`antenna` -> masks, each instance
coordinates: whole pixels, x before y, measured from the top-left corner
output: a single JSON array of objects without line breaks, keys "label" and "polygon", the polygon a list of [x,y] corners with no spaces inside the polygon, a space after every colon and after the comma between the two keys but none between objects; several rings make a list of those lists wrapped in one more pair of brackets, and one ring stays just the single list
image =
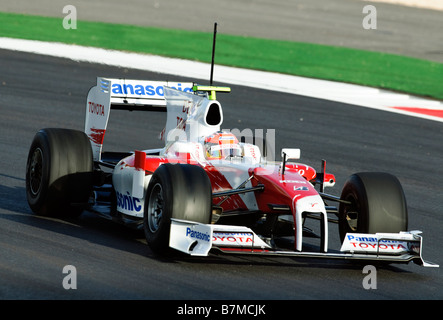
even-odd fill
[{"label": "antenna", "polygon": [[217,22],[215,22],[214,27],[213,40],[212,57],[211,66],[210,81],[210,85],[211,87],[213,83],[213,79],[214,63],[215,50],[216,40],[217,26]]},{"label": "antenna", "polygon": [[221,87],[213,86],[213,81],[214,63],[215,49],[216,39],[217,27],[217,23],[215,23],[214,26],[213,44],[212,55],[211,67],[210,80],[210,85],[208,86],[194,85],[193,87],[193,91],[196,92],[207,92],[208,94],[208,99],[211,100],[216,100],[216,92],[229,92],[232,90],[228,87]]}]

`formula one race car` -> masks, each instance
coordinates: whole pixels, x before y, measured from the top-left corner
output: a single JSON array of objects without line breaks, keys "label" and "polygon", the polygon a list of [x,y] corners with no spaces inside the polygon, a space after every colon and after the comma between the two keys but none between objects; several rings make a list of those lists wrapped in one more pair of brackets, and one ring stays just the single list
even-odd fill
[{"label": "formula one race car", "polygon": [[[211,250],[234,254],[271,255],[320,258],[364,260],[376,262],[407,263],[411,261],[424,266],[438,266],[422,260],[422,238],[419,231],[408,231],[407,205],[401,185],[394,176],[384,173],[357,173],[349,177],[339,197],[325,193],[323,188],[335,185],[335,176],[326,172],[326,162],[322,161],[322,169],[318,173],[313,167],[292,161],[300,158],[300,149],[285,148],[280,151],[281,161],[277,161],[262,147],[247,137],[239,137],[228,131],[221,131],[223,116],[221,104],[216,100],[216,92],[230,92],[229,88],[180,83],[97,78],[97,85],[91,88],[87,97],[85,131],[52,128],[40,130],[35,136],[29,152],[26,173],[26,188],[28,203],[36,214],[77,214],[86,209],[118,222],[143,229],[149,246],[154,252],[167,253],[176,250],[192,255],[207,256]],[[165,143],[163,148],[121,153],[101,151],[111,109],[158,111],[167,111],[167,121],[161,136]],[[304,225],[309,218],[319,221],[318,250],[304,247],[306,237],[313,235]],[[342,243],[340,250],[329,251],[328,246],[328,224],[332,221],[337,222]],[[260,141],[261,146],[269,146],[269,141]]]}]

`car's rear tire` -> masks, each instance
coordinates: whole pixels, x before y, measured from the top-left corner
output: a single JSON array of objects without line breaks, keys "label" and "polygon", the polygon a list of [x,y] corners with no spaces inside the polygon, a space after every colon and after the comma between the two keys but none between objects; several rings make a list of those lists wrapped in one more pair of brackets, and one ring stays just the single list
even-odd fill
[{"label": "car's rear tire", "polygon": [[212,190],[210,181],[205,171],[200,167],[194,165],[184,164],[162,164],[154,173],[151,178],[147,191],[145,199],[144,224],[144,229],[147,242],[150,248],[157,253],[168,253],[171,218],[174,218],[203,223],[211,223],[212,194]]},{"label": "car's rear tire", "polygon": [[81,213],[81,204],[87,203],[92,191],[93,175],[93,162],[91,145],[89,139],[84,132],[69,129],[50,128],[40,130],[34,137],[28,155],[26,171],[26,191],[28,204],[33,212],[41,215],[64,216],[71,216]]},{"label": "car's rear tire", "polygon": [[349,177],[342,190],[341,199],[351,202],[350,205],[340,203],[339,210],[339,229],[340,237],[342,242],[347,232],[362,233],[369,233],[373,234],[378,232],[397,233],[401,231],[407,231],[408,223],[408,216],[406,200],[403,189],[398,179],[391,174],[375,172],[356,173]]}]

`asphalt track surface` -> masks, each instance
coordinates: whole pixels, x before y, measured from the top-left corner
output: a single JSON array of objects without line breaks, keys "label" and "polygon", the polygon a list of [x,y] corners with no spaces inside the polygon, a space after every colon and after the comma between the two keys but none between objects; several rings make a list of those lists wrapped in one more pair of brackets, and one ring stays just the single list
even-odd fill
[{"label": "asphalt track surface", "polygon": [[[80,218],[68,220],[40,217],[30,212],[25,195],[25,170],[27,153],[34,134],[41,128],[56,127],[83,129],[87,91],[95,82],[96,76],[159,80],[172,79],[165,75],[76,62],[68,60],[2,50],[0,54],[0,265],[0,299],[116,299],[219,300],[376,299],[443,299],[443,280],[441,269],[423,268],[413,264],[377,266],[377,289],[367,290],[363,288],[363,266],[344,261],[306,260],[212,255],[208,258],[165,259],[155,256],[146,244],[142,234],[85,212]],[[337,185],[328,191],[338,195],[345,180],[352,173],[362,171],[389,171],[401,180],[408,200],[410,229],[424,230],[424,259],[443,265],[441,251],[443,214],[441,178],[441,160],[443,156],[441,141],[443,130],[441,123],[397,114],[299,96],[237,86],[232,86],[232,93],[218,96],[224,107],[224,129],[276,129],[276,149],[283,147],[299,147],[302,151],[302,161],[319,169],[321,159],[328,159],[328,171],[336,175]],[[106,150],[121,151],[162,146],[156,137],[164,125],[165,114],[115,111],[111,116],[105,142]],[[77,269],[77,289],[63,289],[63,267],[71,264]],[[339,243],[336,225],[330,225],[330,248],[337,250]]]}]

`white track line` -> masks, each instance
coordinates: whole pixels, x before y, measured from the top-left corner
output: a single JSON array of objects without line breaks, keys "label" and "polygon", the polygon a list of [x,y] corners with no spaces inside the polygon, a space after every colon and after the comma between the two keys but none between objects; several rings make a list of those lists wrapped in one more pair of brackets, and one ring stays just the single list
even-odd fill
[{"label": "white track line", "polygon": [[[409,115],[436,121],[443,122],[443,102],[384,90],[337,82],[267,72],[216,65],[214,69],[214,81],[300,95],[393,112]],[[77,61],[108,65],[126,68],[137,69],[203,80],[208,80],[210,76],[210,65],[206,63],[195,62],[181,59],[176,59],[144,54],[125,52],[57,43],[7,38],[0,37],[0,48],[5,49],[51,56],[71,59]]]}]

